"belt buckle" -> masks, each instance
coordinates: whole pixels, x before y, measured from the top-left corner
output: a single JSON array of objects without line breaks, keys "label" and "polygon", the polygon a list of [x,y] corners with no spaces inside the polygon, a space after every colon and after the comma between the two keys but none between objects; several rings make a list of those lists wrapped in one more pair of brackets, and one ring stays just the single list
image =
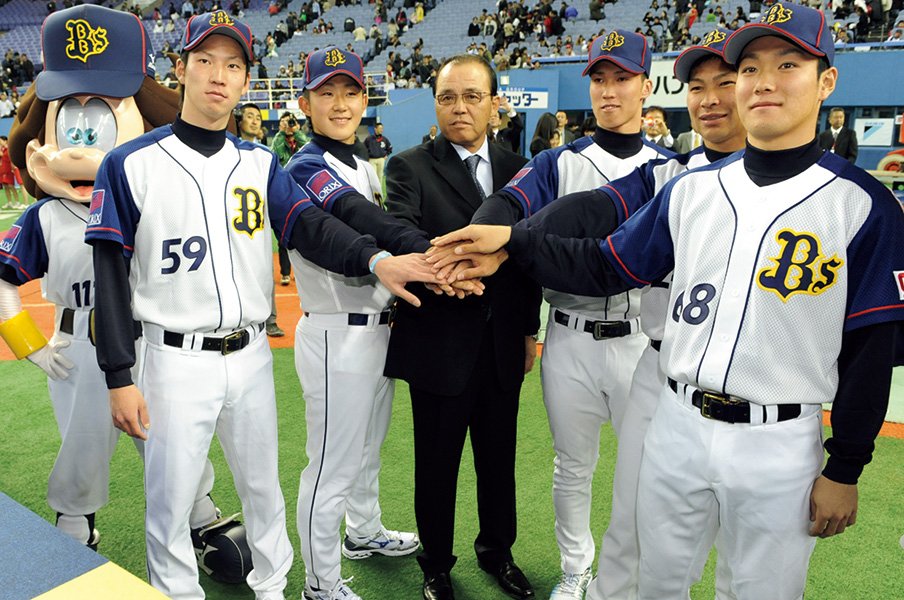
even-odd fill
[{"label": "belt buckle", "polygon": [[604,330],[604,326],[609,325],[604,321],[595,321],[593,324],[593,331],[592,335],[595,341],[607,339],[611,336],[605,334]]},{"label": "belt buckle", "polygon": [[229,346],[233,341],[237,341],[240,343],[248,333],[245,329],[240,331],[234,332],[226,336],[221,339],[221,348],[220,350],[222,355],[227,355],[242,349],[245,346],[231,347]]},{"label": "belt buckle", "polygon": [[713,405],[721,407],[732,405],[740,405],[741,402],[729,396],[703,391],[702,394],[703,395],[700,409],[702,417],[709,419],[713,419],[720,420],[712,414],[712,409]]}]

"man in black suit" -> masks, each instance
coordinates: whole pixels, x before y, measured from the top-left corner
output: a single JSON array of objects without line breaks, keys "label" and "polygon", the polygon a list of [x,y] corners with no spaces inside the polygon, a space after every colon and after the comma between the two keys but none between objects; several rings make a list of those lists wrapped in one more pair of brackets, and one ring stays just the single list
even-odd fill
[{"label": "man in black suit", "polygon": [[[515,483],[514,479],[517,411],[521,384],[535,357],[540,295],[538,286],[507,264],[485,283],[484,295],[457,299],[420,290],[421,308],[410,310],[400,302],[392,328],[385,374],[409,382],[412,402],[415,450],[415,510],[423,551],[418,559],[424,573],[423,597],[427,600],[454,598],[449,572],[457,559],[452,553],[457,476],[465,438],[469,429],[476,470],[480,532],[474,545],[480,567],[494,576],[505,592],[516,598],[534,598],[533,588],[512,559],[511,549],[516,537]],[[449,58],[437,73],[435,105],[440,134],[432,141],[397,155],[387,165],[387,210],[434,237],[466,225],[485,196],[503,187],[527,161],[487,140],[487,127],[491,114],[499,108],[495,73],[484,59],[470,54]]]},{"label": "man in black suit", "polygon": [[514,109],[505,96],[500,95],[500,108],[491,115],[488,134],[490,141],[499,145],[503,148],[520,155],[521,136],[524,128],[523,119]]},{"label": "man in black suit", "polygon": [[556,115],[557,123],[557,128],[559,135],[560,145],[565,145],[575,140],[575,134],[568,126],[568,115],[563,111],[557,111]]},{"label": "man in black suit", "polygon": [[845,114],[843,109],[839,107],[835,107],[830,110],[828,119],[830,127],[821,133],[819,137],[819,144],[822,149],[830,151],[846,159],[853,164],[856,162],[858,151],[858,144],[855,132],[848,128],[844,127],[845,119]]}]

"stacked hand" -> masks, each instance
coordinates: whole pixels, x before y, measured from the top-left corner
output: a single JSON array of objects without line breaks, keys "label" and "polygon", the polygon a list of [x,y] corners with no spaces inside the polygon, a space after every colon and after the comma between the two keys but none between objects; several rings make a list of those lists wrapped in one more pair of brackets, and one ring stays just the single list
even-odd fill
[{"label": "stacked hand", "polygon": [[430,288],[439,294],[455,295],[461,298],[468,293],[483,294],[483,285],[479,279],[494,274],[509,255],[503,248],[510,238],[511,228],[506,226],[471,225],[433,239],[433,247],[426,252],[426,260],[431,266],[440,284]]}]

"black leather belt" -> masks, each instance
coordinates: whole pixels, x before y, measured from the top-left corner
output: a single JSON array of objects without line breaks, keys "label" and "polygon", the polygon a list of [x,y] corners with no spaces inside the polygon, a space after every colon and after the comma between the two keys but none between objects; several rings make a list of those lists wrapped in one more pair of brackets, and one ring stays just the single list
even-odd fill
[{"label": "black leather belt", "polygon": [[[766,405],[753,405],[747,401],[726,395],[709,392],[694,388],[692,395],[692,404],[699,409],[703,417],[729,423],[750,423],[751,407],[762,410],[763,422],[766,422]],[[778,412],[778,422],[794,419],[801,415],[801,404],[776,404]],[[673,392],[677,393],[678,383],[669,377],[668,383]]]},{"label": "black leather belt", "polygon": [[659,340],[651,339],[650,344],[651,342],[651,346],[655,351],[659,352],[661,350],[662,340]]},{"label": "black leather belt", "polygon": [[[632,334],[631,323],[624,321],[595,321],[587,320],[584,324],[583,331],[592,334],[595,340],[607,339],[621,337]],[[557,309],[553,313],[555,322],[561,325],[568,327],[571,319],[571,316]]]},{"label": "black leather belt", "polygon": [[[369,321],[373,314],[352,313],[348,313],[347,323],[351,326],[367,326]],[[378,324],[383,325],[389,323],[390,319],[391,311],[387,310],[380,313],[379,315]],[[304,312],[304,316],[310,316],[310,312]]]},{"label": "black leather belt", "polygon": [[[243,349],[251,342],[251,336],[247,328],[222,337],[209,337],[205,336],[202,341],[201,350],[208,351],[217,351],[224,355],[227,355]],[[163,331],[163,344],[173,347],[182,348],[185,338],[185,334],[168,331]],[[264,323],[254,325],[259,334],[263,329]]]},{"label": "black leather belt", "polygon": [[68,308],[63,308],[62,315],[60,321],[59,330],[64,333],[71,335],[74,333],[74,320],[75,310]]}]

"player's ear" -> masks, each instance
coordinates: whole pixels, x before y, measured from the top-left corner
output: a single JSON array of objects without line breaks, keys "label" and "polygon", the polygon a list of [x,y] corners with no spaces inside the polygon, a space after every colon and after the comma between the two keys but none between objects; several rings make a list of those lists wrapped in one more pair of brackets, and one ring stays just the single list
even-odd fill
[{"label": "player's ear", "polygon": [[300,110],[309,118],[311,117],[311,107],[309,98],[304,94],[298,97],[298,105]]},{"label": "player's ear", "polygon": [[181,85],[184,85],[185,64],[181,58],[177,58],[175,64],[174,72],[178,81]]},{"label": "player's ear", "polygon": [[839,74],[837,68],[833,67],[827,69],[820,75],[819,82],[819,97],[820,101],[825,101],[832,93],[836,87]]},{"label": "player's ear", "polygon": [[652,94],[653,89],[653,85],[652,81],[649,77],[643,76],[643,83],[641,93],[641,97],[644,101]]}]

